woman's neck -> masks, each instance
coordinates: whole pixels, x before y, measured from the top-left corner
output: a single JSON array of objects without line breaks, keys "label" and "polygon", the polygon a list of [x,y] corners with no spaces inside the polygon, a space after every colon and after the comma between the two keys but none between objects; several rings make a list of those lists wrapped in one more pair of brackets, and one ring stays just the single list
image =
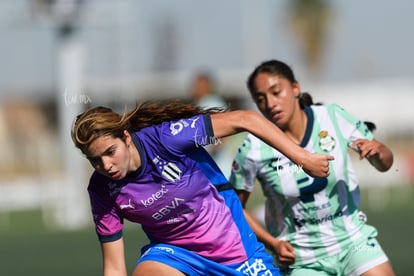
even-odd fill
[{"label": "woman's neck", "polygon": [[292,139],[295,143],[299,145],[302,141],[305,134],[308,119],[305,112],[301,109],[299,108],[297,113],[296,111],[292,119],[289,124],[288,128],[285,130],[285,134]]},{"label": "woman's neck", "polygon": [[141,166],[141,159],[140,154],[135,144],[136,143],[131,143],[129,148],[131,157],[130,165],[130,169],[131,171],[135,171],[139,169]]}]

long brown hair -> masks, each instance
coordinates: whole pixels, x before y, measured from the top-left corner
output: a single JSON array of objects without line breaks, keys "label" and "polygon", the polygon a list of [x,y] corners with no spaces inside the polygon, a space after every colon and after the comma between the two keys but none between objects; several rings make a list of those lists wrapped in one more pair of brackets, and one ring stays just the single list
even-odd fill
[{"label": "long brown hair", "polygon": [[198,114],[210,114],[226,111],[221,108],[213,108],[203,109],[192,104],[188,104],[179,100],[171,100],[167,101],[147,101],[137,105],[132,111],[126,112],[122,115],[115,112],[110,108],[100,106],[92,108],[80,114],[76,117],[72,127],[71,133],[72,139],[76,147],[84,153],[90,144],[97,138],[103,136],[110,135],[115,138],[125,139],[124,131],[133,132],[149,126],[156,125],[166,121],[172,121],[191,117]]}]

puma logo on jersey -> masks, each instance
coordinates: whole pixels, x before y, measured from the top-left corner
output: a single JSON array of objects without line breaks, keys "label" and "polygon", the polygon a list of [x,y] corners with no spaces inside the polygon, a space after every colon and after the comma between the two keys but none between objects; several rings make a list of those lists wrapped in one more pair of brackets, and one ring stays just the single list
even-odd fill
[{"label": "puma logo on jersey", "polygon": [[195,128],[195,124],[199,118],[191,119],[192,118],[188,119],[192,121],[192,122],[190,126],[191,128]]},{"label": "puma logo on jersey", "polygon": [[135,209],[135,208],[131,203],[131,199],[129,199],[128,204],[121,204],[120,207],[121,210],[128,209]]}]

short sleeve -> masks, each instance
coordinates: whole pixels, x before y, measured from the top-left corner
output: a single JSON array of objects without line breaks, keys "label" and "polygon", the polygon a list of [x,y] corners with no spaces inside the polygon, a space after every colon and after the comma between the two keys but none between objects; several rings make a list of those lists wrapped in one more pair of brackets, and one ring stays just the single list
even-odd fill
[{"label": "short sleeve", "polygon": [[334,104],[330,106],[331,114],[333,115],[338,123],[338,127],[340,128],[340,131],[344,137],[348,141],[348,145],[352,144],[356,139],[366,139],[371,140],[374,138],[372,133],[364,122],[348,112],[340,106]]},{"label": "short sleeve", "polygon": [[250,134],[249,133],[243,143],[239,148],[237,152],[233,161],[231,174],[230,177],[230,182],[234,189],[239,190],[244,190],[252,193],[256,180],[258,167],[256,162],[252,155],[253,152],[252,147],[252,140],[255,137]]},{"label": "short sleeve", "polygon": [[105,242],[114,241],[120,239],[122,236],[123,223],[123,219],[119,215],[117,210],[114,204],[112,204],[113,200],[107,192],[106,194],[106,190],[101,188],[106,183],[97,183],[97,178],[92,178],[88,190],[91,206],[92,214],[96,232],[100,241]]},{"label": "short sleeve", "polygon": [[210,114],[201,114],[192,117],[175,121],[163,123],[158,130],[161,140],[165,147],[174,152],[178,153],[192,151],[194,148],[203,147],[207,145],[216,143],[218,139],[214,136]]}]

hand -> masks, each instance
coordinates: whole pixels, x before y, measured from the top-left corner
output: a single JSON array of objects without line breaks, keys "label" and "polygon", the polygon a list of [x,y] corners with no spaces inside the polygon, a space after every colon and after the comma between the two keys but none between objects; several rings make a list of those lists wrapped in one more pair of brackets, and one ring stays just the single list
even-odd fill
[{"label": "hand", "polygon": [[388,170],[392,166],[393,162],[393,154],[391,150],[386,146],[380,142],[374,139],[372,141],[365,139],[356,139],[350,146],[355,149],[359,154],[360,160],[367,158],[370,163],[378,170],[384,172]]},{"label": "hand", "polygon": [[296,255],[292,245],[289,242],[285,241],[277,240],[277,241],[273,246],[272,250],[277,254],[277,256],[279,263],[286,266],[291,265],[295,263]]},{"label": "hand", "polygon": [[319,154],[315,154],[308,152],[308,157],[301,165],[304,171],[308,174],[313,177],[325,177],[329,176],[329,161],[334,160],[334,156]]},{"label": "hand", "polygon": [[364,159],[365,157],[370,158],[381,152],[381,148],[383,147],[383,144],[375,140],[369,141],[371,140],[363,139],[358,139],[352,143],[351,147],[357,149],[357,150],[359,154],[360,160]]}]

